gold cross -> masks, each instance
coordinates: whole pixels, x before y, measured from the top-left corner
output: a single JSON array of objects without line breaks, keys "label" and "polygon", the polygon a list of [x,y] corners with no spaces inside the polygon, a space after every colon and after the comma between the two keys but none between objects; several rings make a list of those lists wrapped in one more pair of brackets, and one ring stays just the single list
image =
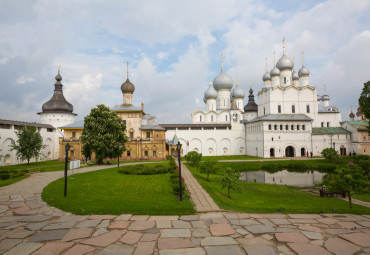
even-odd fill
[{"label": "gold cross", "polygon": [[222,64],[222,70],[223,68],[223,64],[224,62],[223,57],[223,53],[221,53],[222,62],[221,60]]},{"label": "gold cross", "polygon": [[284,36],[282,42],[283,40],[283,53],[285,53],[285,38]]},{"label": "gold cross", "polygon": [[304,51],[302,51],[302,66],[304,66]]}]

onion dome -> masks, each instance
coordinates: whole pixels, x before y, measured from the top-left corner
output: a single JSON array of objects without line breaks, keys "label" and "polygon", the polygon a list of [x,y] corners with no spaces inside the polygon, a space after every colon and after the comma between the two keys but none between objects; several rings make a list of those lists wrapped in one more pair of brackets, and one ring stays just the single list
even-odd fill
[{"label": "onion dome", "polygon": [[207,98],[203,97],[203,102],[206,103],[206,99]]},{"label": "onion dome", "polygon": [[294,70],[292,73],[292,79],[295,80],[299,80],[299,74]]},{"label": "onion dome", "polygon": [[310,72],[309,73],[309,69],[304,66],[302,66],[298,73],[299,77],[305,76],[309,76]]},{"label": "onion dome", "polygon": [[211,85],[211,80],[210,83],[209,88],[205,91],[204,95],[204,99],[216,99],[217,97],[217,92]]},{"label": "onion dome", "polygon": [[224,72],[223,67],[219,75],[215,77],[215,78],[213,81],[213,86],[215,90],[219,90],[223,89],[228,90],[232,89],[233,85],[233,81],[229,75]]},{"label": "onion dome", "polygon": [[51,99],[42,105],[42,112],[48,112],[67,113],[72,113],[73,111],[73,105],[68,102],[64,97],[62,88],[63,86],[61,82],[62,78],[60,74],[60,68],[57,75],[55,76],[56,82],[53,87],[55,87],[53,95]]},{"label": "onion dome", "polygon": [[258,105],[255,103],[254,98],[253,91],[251,88],[249,91],[249,97],[248,95],[249,99],[247,105],[245,105],[244,110],[244,112],[257,112],[258,110]]},{"label": "onion dome", "polygon": [[351,110],[351,113],[349,115],[350,118],[354,118],[355,116],[355,115]]},{"label": "onion dome", "polygon": [[271,76],[269,72],[267,70],[266,72],[263,76],[263,81],[267,81],[271,80]]},{"label": "onion dome", "polygon": [[276,66],[280,71],[287,70],[292,70],[294,65],[294,64],[291,58],[290,58],[284,54],[278,61],[276,65]]},{"label": "onion dome", "polygon": [[280,76],[280,70],[275,66],[270,72],[271,77],[276,76]]},{"label": "onion dome", "polygon": [[234,88],[234,97],[237,98],[243,98],[245,97],[245,93],[244,90],[239,87],[239,82],[237,82],[237,86],[235,90]]},{"label": "onion dome", "polygon": [[135,92],[135,87],[130,81],[128,77],[127,80],[121,85],[121,89],[122,93],[129,93],[133,94],[134,90]]},{"label": "onion dome", "polygon": [[360,105],[357,109],[356,117],[357,115],[358,117],[362,115],[362,109]]}]

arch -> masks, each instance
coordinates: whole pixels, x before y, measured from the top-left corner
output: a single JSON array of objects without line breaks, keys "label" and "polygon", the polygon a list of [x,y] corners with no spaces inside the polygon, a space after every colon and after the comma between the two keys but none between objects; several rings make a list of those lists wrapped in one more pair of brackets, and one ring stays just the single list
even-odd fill
[{"label": "arch", "polygon": [[274,148],[270,148],[270,157],[275,157],[275,149]]},{"label": "arch", "polygon": [[196,148],[197,150],[197,152],[202,152],[202,144],[201,140],[197,138],[194,138],[190,141],[189,146],[189,151],[195,151]]},{"label": "arch", "polygon": [[228,150],[225,146],[223,149],[223,155],[228,155]]},{"label": "arch", "polygon": [[244,155],[244,147],[240,147],[239,149],[240,155]]},{"label": "arch", "polygon": [[53,159],[52,158],[52,151],[53,147],[52,145],[52,141],[49,137],[45,142],[46,147],[44,148],[43,153],[45,157],[49,160]]},{"label": "arch", "polygon": [[231,141],[227,138],[223,138],[223,140],[222,138],[220,142],[220,146],[222,149],[222,155],[228,155],[230,154],[231,146]]},{"label": "arch", "polygon": [[306,156],[306,150],[303,146],[300,151],[301,151],[301,155],[302,157]]},{"label": "arch", "polygon": [[285,150],[285,156],[288,157],[295,157],[295,150],[293,146],[287,146]]},{"label": "arch", "polygon": [[[238,137],[233,141],[232,148],[234,149],[230,150],[230,153],[232,153],[236,155],[244,155],[245,153],[245,139],[242,137]],[[243,150],[242,151],[239,149],[243,148]]]},{"label": "arch", "polygon": [[6,154],[4,158],[4,164],[8,165],[11,164],[11,155],[10,154]]},{"label": "arch", "polygon": [[341,146],[340,147],[340,155],[342,156],[346,156],[346,149],[343,145]]},{"label": "arch", "polygon": [[212,138],[210,138],[206,140],[206,147],[205,145],[206,151],[206,155],[217,155],[217,145],[216,141]]}]

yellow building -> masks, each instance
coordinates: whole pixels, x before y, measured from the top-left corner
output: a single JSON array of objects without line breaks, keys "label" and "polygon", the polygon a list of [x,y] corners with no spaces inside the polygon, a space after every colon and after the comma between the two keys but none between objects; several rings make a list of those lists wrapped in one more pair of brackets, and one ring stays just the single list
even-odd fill
[{"label": "yellow building", "polygon": [[[126,126],[126,136],[128,137],[128,141],[125,145],[126,149],[120,157],[121,160],[161,160],[166,159],[168,153],[166,150],[165,129],[159,126],[156,117],[145,114],[143,102],[140,107],[132,105],[132,97],[136,87],[130,82],[127,72],[127,80],[121,85],[121,89],[123,96],[123,104],[111,108],[112,112],[116,112]],[[82,145],[79,139],[82,133],[83,127],[83,121],[79,121],[60,128],[60,129],[64,131],[64,138],[59,138],[60,151],[59,156],[59,160],[64,160],[65,156],[65,147],[68,142],[71,147],[69,155],[70,160],[81,159],[85,156],[82,153]],[[91,159],[94,160],[94,153]]]}]

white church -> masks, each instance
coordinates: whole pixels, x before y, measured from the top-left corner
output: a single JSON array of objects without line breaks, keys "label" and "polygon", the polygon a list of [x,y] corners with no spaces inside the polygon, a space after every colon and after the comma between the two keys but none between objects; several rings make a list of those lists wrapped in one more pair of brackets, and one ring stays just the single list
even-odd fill
[{"label": "white church", "polygon": [[[368,136],[359,144],[345,125],[352,126],[349,122],[342,122],[340,110],[334,106],[330,105],[330,99],[325,88],[324,95],[319,96],[315,87],[310,86],[309,78],[310,74],[309,70],[304,64],[302,55],[302,66],[297,73],[293,60],[286,55],[284,50],[283,54],[276,64],[274,56],[274,66],[271,71],[268,71],[266,62],[266,72],[263,76],[263,86],[258,92],[258,105],[254,99],[253,89],[249,89],[248,103],[244,106],[245,91],[239,87],[239,82],[234,86],[233,80],[224,70],[222,61],[221,72],[214,79],[204,94],[205,109],[192,112],[192,124],[161,124],[166,130],[166,138],[169,144],[175,140],[181,141],[184,155],[191,151],[197,151],[205,156],[228,155],[248,155],[266,158],[275,157],[298,157],[311,155],[318,156],[324,148],[334,148],[342,155],[347,155],[351,152],[363,154],[369,154],[370,140]],[[363,115],[358,114],[360,121]]]}]

